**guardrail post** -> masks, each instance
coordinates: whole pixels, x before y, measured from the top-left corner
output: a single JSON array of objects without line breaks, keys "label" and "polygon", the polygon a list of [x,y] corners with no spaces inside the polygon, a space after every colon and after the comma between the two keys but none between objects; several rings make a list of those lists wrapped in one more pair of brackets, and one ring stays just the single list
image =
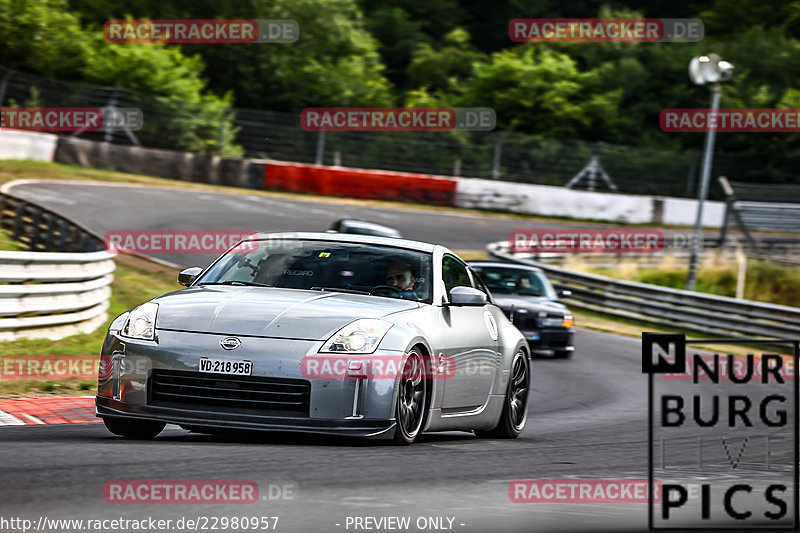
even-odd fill
[{"label": "guardrail post", "polygon": [[508,133],[504,131],[499,134],[496,144],[495,142],[493,162],[492,178],[496,180],[500,178],[501,172],[501,168],[502,146],[504,140]]},{"label": "guardrail post", "polygon": [[756,250],[756,245],[755,240],[747,229],[735,207],[736,200],[734,190],[725,176],[720,176],[718,180],[726,196],[726,203],[725,216],[720,236],[720,246],[724,245],[726,238],[727,231],[729,223],[729,217],[732,216],[736,219],[737,224],[742,231],[751,249]]},{"label": "guardrail post", "polygon": [[730,197],[726,197],[725,204],[725,210],[723,219],[723,223],[718,241],[719,247],[724,247],[726,241],[728,229],[730,221],[731,216],[732,216],[731,212],[733,208],[732,203]]},{"label": "guardrail post", "polygon": [[461,164],[462,164],[461,160],[462,159],[457,157],[454,162],[453,177],[460,177],[461,171]]},{"label": "guardrail post", "polygon": [[54,236],[54,232],[58,224],[56,217],[49,215],[45,215],[47,220],[47,231],[45,239],[45,251],[52,251]]},{"label": "guardrail post", "polygon": [[59,236],[58,251],[66,251],[67,246],[67,242],[70,229],[70,224],[66,221],[62,221],[59,227]]},{"label": "guardrail post", "polygon": [[12,238],[16,241],[19,241],[22,234],[23,222],[24,215],[26,208],[25,204],[20,203],[17,206]]},{"label": "guardrail post", "polygon": [[736,295],[736,299],[743,299],[744,297],[747,258],[744,253],[741,245],[737,245],[736,252],[736,256],[738,264],[737,274]]},{"label": "guardrail post", "polygon": [[88,235],[84,234],[81,236],[80,245],[80,250],[86,252],[91,251],[91,239]]},{"label": "guardrail post", "polygon": [[29,247],[31,251],[35,251],[37,247],[39,242],[39,238],[41,218],[42,214],[40,210],[34,208],[32,216],[32,229]]},{"label": "guardrail post", "polygon": [[325,130],[320,130],[318,134],[317,147],[316,152],[315,165],[322,165],[324,157],[325,137]]},{"label": "guardrail post", "polygon": [[725,194],[725,210],[722,229],[721,227],[719,242],[719,246],[723,247],[726,241],[728,228],[733,209],[734,195],[733,190],[725,176],[719,176],[718,180]]}]

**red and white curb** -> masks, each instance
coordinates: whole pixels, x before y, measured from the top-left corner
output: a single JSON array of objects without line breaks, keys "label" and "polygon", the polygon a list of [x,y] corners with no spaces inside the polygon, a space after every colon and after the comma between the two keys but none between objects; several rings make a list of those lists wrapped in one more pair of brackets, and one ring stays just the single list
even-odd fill
[{"label": "red and white curb", "polygon": [[80,397],[57,397],[29,398],[0,400],[0,426],[11,426],[49,424],[85,423],[95,423],[101,421],[95,415],[95,396],[82,396]]}]

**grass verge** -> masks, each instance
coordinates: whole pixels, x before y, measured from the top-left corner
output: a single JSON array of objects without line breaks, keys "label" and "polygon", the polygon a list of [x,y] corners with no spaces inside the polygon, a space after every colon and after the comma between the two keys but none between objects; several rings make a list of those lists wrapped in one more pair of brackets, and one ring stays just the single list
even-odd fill
[{"label": "grass verge", "polygon": [[[744,299],[790,306],[797,306],[800,301],[800,268],[784,266],[769,262],[751,259],[747,263],[745,276]],[[591,264],[582,262],[580,258],[570,258],[565,268],[572,270],[598,274],[614,278],[633,281],[680,289],[684,289],[688,273],[688,266],[669,255],[665,255],[663,259],[656,268],[641,268],[632,262],[622,262],[612,268],[592,268]],[[737,263],[718,256],[709,256],[702,261],[697,271],[697,291],[717,295],[735,297],[736,291],[738,268]]]}]

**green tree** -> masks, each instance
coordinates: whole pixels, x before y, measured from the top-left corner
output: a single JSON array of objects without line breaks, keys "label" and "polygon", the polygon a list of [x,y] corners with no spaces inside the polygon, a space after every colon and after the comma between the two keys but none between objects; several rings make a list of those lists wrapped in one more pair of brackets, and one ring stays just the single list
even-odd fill
[{"label": "green tree", "polygon": [[442,96],[459,91],[463,81],[471,75],[475,64],[487,61],[487,56],[473,48],[469,44],[470,36],[466,31],[458,27],[444,37],[444,45],[438,50],[427,44],[420,45],[415,51],[411,62],[408,68],[408,78],[411,86],[418,90],[431,91]]},{"label": "green tree", "polygon": [[600,91],[598,87],[599,78],[595,71],[581,72],[574,60],[567,55],[545,47],[526,44],[492,54],[490,62],[476,64],[472,76],[466,81],[463,90],[453,98],[458,106],[490,107],[496,110],[499,129],[547,135],[557,137],[573,137],[592,138],[592,130],[616,117],[621,90]]},{"label": "green tree", "polygon": [[[66,0],[0,0],[0,65],[61,79],[123,88],[146,93],[135,98],[133,105],[144,108],[144,128],[140,135],[166,141],[168,147],[192,151],[236,155],[241,151],[233,145],[233,128],[230,118],[224,111],[232,105],[232,96],[219,97],[207,91],[203,78],[204,64],[199,56],[185,57],[178,48],[155,44],[115,44],[106,42],[99,31],[83,29],[76,15],[69,11]],[[80,91],[49,96],[49,100],[43,100],[43,105],[99,105],[97,101],[88,102],[90,88],[83,95]]]},{"label": "green tree", "polygon": [[87,10],[84,18],[98,28],[109,18],[160,19],[171,18],[232,19],[295,19],[300,25],[300,38],[295,43],[229,44],[191,44],[179,45],[185,53],[198,54],[203,58],[210,88],[220,94],[231,91],[238,107],[291,111],[299,111],[308,106],[380,106],[393,104],[391,85],[384,75],[384,66],[378,53],[378,43],[365,28],[364,17],[354,0],[238,0],[222,3],[209,0],[167,2],[128,0],[114,2],[98,0],[73,0],[73,4]]},{"label": "green tree", "polygon": [[25,70],[63,79],[80,79],[83,70],[92,45],[90,37],[82,29],[76,16],[66,10],[66,0],[33,0],[21,2],[17,0],[0,0],[0,64],[8,68]]}]

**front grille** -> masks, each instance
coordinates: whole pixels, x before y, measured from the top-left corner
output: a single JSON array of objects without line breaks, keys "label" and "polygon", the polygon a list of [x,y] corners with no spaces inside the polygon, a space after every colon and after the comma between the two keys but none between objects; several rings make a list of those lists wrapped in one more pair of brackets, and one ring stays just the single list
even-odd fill
[{"label": "front grille", "polygon": [[538,315],[519,314],[515,314],[512,323],[523,331],[539,331],[545,329],[561,329],[564,316],[552,313],[540,318]]},{"label": "front grille", "polygon": [[150,404],[155,406],[269,416],[309,417],[310,382],[303,380],[241,376],[212,376],[195,372],[153,370],[148,383]]},{"label": "front grille", "polygon": [[539,343],[544,346],[550,346],[554,347],[567,346],[571,338],[571,334],[566,329],[562,331],[541,331],[540,336]]}]

